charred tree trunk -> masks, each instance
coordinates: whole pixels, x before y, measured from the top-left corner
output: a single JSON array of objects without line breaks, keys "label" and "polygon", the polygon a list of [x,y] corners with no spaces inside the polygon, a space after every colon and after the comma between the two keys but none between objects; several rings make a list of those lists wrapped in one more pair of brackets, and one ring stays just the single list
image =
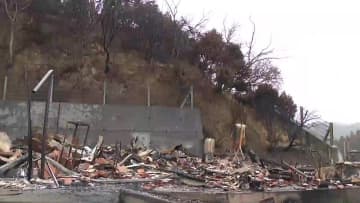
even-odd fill
[{"label": "charred tree trunk", "polygon": [[7,91],[9,70],[13,67],[14,63],[14,50],[15,32],[15,24],[16,18],[11,20],[10,21],[10,27],[9,50],[9,60],[8,64],[5,68],[4,82],[3,87],[3,92],[2,99],[5,100],[6,100],[7,95]]},{"label": "charred tree trunk", "polygon": [[14,60],[14,40],[15,36],[14,38],[15,32],[15,21],[16,19],[12,20],[11,19],[10,28],[10,32],[9,49],[9,62],[12,67]]},{"label": "charred tree trunk", "polygon": [[20,12],[24,10],[30,6],[31,0],[17,1],[19,0],[2,0],[1,3],[3,4],[5,12],[9,19],[10,23],[10,27],[9,48],[9,62],[5,69],[5,74],[3,90],[3,100],[7,99],[6,98],[7,91],[8,77],[9,69],[13,68],[14,63],[14,59],[15,41],[16,23],[18,15],[18,12]]}]

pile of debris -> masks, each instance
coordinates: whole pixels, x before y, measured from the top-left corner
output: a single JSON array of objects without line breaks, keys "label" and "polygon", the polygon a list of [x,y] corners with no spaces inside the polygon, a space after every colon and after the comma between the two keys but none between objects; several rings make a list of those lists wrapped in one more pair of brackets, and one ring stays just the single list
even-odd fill
[{"label": "pile of debris", "polygon": [[[46,141],[46,165],[42,179],[40,158],[42,134],[37,134],[32,137],[33,152],[32,183],[47,184],[51,187],[55,187],[75,185],[85,185],[137,183],[145,190],[178,186],[218,189],[228,191],[242,191],[246,190],[259,191],[266,191],[284,189],[312,190],[320,187],[339,188],[353,187],[360,183],[359,178],[352,177],[352,180],[344,182],[342,172],[335,172],[327,181],[319,178],[321,171],[310,166],[294,166],[284,161],[278,162],[258,158],[255,153],[250,150],[244,161],[233,157],[215,157],[210,162],[198,157],[192,156],[181,144],[165,151],[159,151],[147,148],[140,144],[135,137],[128,146],[123,147],[121,143],[107,146],[103,144],[103,137],[99,136],[97,144],[93,148],[79,145],[77,140],[61,135],[49,135]],[[7,147],[0,148],[0,176],[4,177],[15,170],[16,177],[25,177],[28,165],[27,145],[28,141],[26,138],[15,140],[13,148]]]}]

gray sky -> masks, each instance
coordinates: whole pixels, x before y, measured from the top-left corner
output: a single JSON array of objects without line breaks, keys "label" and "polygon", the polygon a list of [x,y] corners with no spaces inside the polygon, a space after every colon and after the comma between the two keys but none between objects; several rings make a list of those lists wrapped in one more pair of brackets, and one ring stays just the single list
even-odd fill
[{"label": "gray sky", "polygon": [[[271,40],[276,56],[284,58],[274,63],[281,69],[283,80],[282,88],[293,96],[296,103],[302,105],[311,110],[316,110],[325,120],[345,123],[360,122],[360,99],[358,89],[359,68],[358,51],[360,44],[360,29],[359,25],[360,15],[358,2],[354,0],[246,0],[224,0],[220,1],[210,0],[182,0],[179,10],[180,14],[191,18],[195,20],[200,18],[205,13],[210,20],[207,25],[207,30],[213,27],[221,29],[225,17],[227,24],[238,23],[240,27],[237,38],[242,42],[249,41],[252,30],[252,25],[249,20],[250,15],[256,26],[256,45],[258,49],[265,47]],[[161,9],[165,10],[163,0],[158,0]]]}]

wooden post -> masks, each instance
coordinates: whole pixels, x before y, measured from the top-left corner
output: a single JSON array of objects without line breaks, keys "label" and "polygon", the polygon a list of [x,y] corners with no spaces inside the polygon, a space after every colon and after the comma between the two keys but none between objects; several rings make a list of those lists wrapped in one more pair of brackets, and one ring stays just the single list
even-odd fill
[{"label": "wooden post", "polygon": [[234,161],[239,161],[238,155],[240,151],[240,153],[243,161],[245,158],[244,154],[242,148],[242,147],[245,143],[245,130],[246,126],[245,124],[241,124],[237,123],[236,125],[235,123],[235,132],[234,130],[235,141],[236,143],[236,138],[239,138],[239,142],[235,144],[234,155]]},{"label": "wooden post", "polygon": [[241,155],[244,161],[245,157],[243,151],[243,149],[242,148],[245,143],[245,131],[246,125],[244,124],[242,124],[240,134],[240,139],[239,148]]}]

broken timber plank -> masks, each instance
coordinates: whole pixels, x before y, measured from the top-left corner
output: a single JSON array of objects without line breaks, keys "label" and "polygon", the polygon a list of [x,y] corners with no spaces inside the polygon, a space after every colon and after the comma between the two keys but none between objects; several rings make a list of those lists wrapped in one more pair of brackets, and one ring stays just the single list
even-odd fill
[{"label": "broken timber plank", "polygon": [[0,168],[0,176],[5,174],[5,173],[11,169],[16,167],[23,163],[27,160],[28,156],[29,155],[25,155],[13,161],[3,165]]},{"label": "broken timber plank", "polygon": [[66,175],[73,176],[73,175],[75,176],[79,176],[79,174],[73,171],[68,169],[56,161],[50,158],[51,157],[46,157],[46,159],[50,164],[54,166],[59,170]]},{"label": "broken timber plank", "polygon": [[117,164],[120,166],[121,166],[134,155],[132,154],[130,154],[124,158],[120,163]]},{"label": "broken timber plank", "polygon": [[283,163],[284,165],[292,170],[298,174],[306,178],[310,177],[304,173],[296,168],[287,163],[288,162],[282,161],[282,165]]},{"label": "broken timber plank", "polygon": [[128,183],[137,183],[154,182],[163,179],[169,178],[172,175],[167,175],[163,176],[155,178],[137,179],[91,179],[91,182],[97,183],[110,184]]}]

